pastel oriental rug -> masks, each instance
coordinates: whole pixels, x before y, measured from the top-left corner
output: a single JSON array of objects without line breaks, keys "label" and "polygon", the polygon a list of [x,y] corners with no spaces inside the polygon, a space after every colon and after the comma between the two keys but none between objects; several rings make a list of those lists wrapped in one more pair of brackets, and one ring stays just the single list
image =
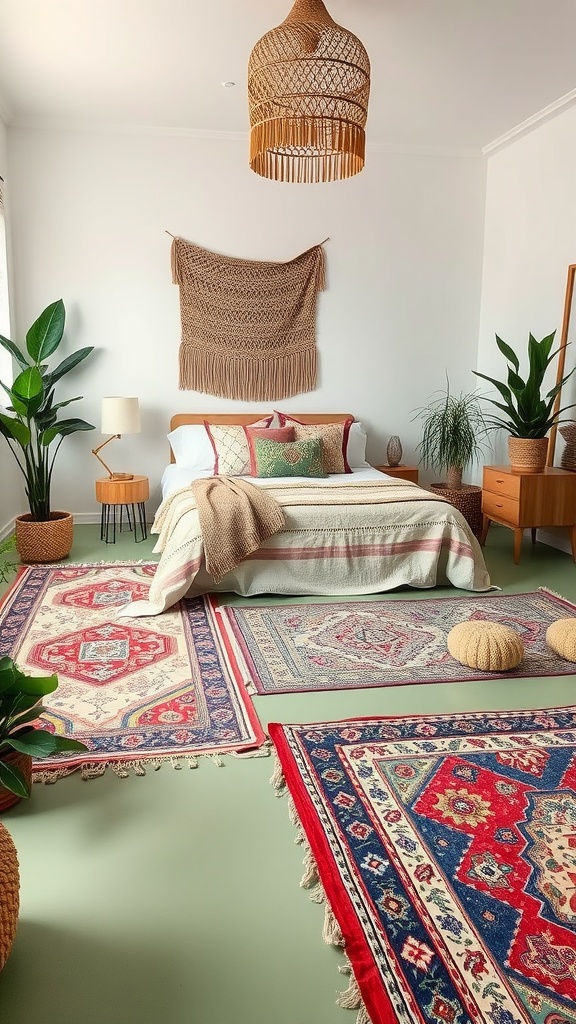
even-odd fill
[{"label": "pastel oriental rug", "polygon": [[364,719],[308,725],[269,726],[279,759],[275,780],[278,787],[287,786],[309,847],[303,886],[317,885],[311,897],[327,899],[326,940],[343,945],[352,970],[352,981],[340,1005],[360,1006],[359,1020],[385,1024],[575,1024],[576,1013],[576,707],[537,711]]},{"label": "pastel oriental rug", "polygon": [[[447,598],[393,599],[388,596],[359,601],[260,602],[256,605],[225,606],[213,598],[215,628],[219,630],[228,649],[232,670],[259,694],[342,689],[422,683],[469,681],[487,678],[554,676],[574,673],[574,665],[556,655],[546,643],[547,626],[561,617],[576,616],[576,606],[543,587],[536,592],[506,595],[502,594],[463,596]],[[464,667],[448,653],[446,639],[454,624],[467,620],[486,620],[510,626],[521,635],[526,655],[513,673],[489,673]]]},{"label": "pastel oriental rug", "polygon": [[157,768],[162,760],[187,758],[192,767],[198,754],[252,751],[266,741],[247,692],[229,676],[207,618],[206,608],[201,599],[184,603],[153,619],[116,619],[119,606],[146,597],[157,563],[122,563],[28,567],[22,571],[0,609],[0,656],[11,656],[24,671],[59,675],[59,687],[45,699],[45,719],[54,732],[79,739],[87,745],[89,751],[35,762],[34,777],[53,780],[80,767],[86,777],[101,774],[109,763],[119,775],[131,768],[142,774],[147,763]]}]

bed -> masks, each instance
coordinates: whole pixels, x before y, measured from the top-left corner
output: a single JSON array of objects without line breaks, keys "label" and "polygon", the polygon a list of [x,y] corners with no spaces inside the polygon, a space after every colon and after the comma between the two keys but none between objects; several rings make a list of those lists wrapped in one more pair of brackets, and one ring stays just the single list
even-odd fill
[{"label": "bed", "polygon": [[[325,479],[275,478],[263,480],[246,475],[243,479],[265,490],[284,508],[285,528],[269,538],[216,584],[208,573],[198,511],[190,486],[193,478],[214,477],[214,470],[186,464],[172,450],[162,481],[163,500],[150,532],[159,534],[155,551],[161,555],[148,600],[136,602],[121,610],[124,616],[156,615],[184,596],[194,596],[209,592],[231,592],[246,596],[270,593],[285,595],[356,595],[377,593],[408,585],[419,589],[447,583],[469,591],[487,591],[491,585],[481,549],[460,511],[415,484],[387,476],[364,461],[345,474],[331,474]],[[171,419],[169,439],[175,448],[178,427],[209,425],[248,425],[261,418],[258,414],[227,414],[178,414]],[[341,424],[350,419],[348,414],[293,414],[301,424]]]}]

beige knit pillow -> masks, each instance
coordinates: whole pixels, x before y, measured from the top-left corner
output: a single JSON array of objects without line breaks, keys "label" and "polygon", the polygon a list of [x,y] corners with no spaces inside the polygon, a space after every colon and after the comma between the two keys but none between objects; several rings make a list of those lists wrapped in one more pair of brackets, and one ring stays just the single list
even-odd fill
[{"label": "beige knit pillow", "polygon": [[462,664],[472,668],[490,672],[500,672],[509,670],[518,666],[524,655],[524,647],[520,636],[511,628],[501,624],[483,620],[472,620],[460,623],[453,627],[447,638],[447,645],[449,653]]}]

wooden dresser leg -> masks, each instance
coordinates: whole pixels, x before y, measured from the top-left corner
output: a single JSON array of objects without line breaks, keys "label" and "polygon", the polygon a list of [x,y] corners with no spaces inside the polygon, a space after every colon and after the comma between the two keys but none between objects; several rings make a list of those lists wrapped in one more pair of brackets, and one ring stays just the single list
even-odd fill
[{"label": "wooden dresser leg", "polygon": [[482,529],[481,534],[479,540],[481,546],[484,546],[487,536],[491,521],[486,515],[483,515],[482,525]]},{"label": "wooden dresser leg", "polygon": [[523,537],[523,529],[514,529],[514,560],[515,564],[518,564],[520,560],[521,549]]},{"label": "wooden dresser leg", "polygon": [[531,528],[531,538],[533,546],[536,542],[536,539],[537,529],[535,528]]}]

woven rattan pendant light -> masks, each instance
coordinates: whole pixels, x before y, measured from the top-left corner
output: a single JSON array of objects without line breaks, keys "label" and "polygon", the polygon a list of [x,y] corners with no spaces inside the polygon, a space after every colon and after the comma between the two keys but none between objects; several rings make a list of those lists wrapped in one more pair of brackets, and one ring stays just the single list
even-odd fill
[{"label": "woven rattan pendant light", "polygon": [[250,166],[259,175],[277,180],[291,182],[324,182],[347,178],[363,170],[365,155],[365,128],[370,87],[370,63],[365,48],[357,37],[334,21],[321,0],[296,0],[285,22],[264,35],[253,48],[248,66],[248,88],[251,130],[250,137]]}]

